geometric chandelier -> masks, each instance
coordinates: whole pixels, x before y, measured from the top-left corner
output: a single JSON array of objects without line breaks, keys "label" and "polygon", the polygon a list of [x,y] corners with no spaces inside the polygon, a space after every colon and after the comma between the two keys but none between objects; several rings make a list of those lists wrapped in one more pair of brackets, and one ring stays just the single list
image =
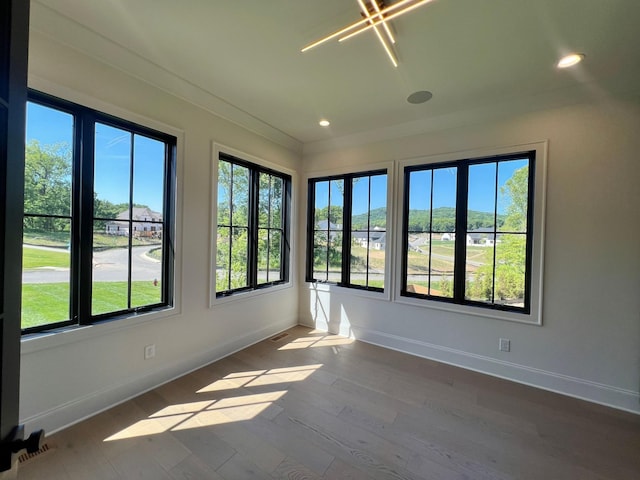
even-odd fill
[{"label": "geometric chandelier", "polygon": [[[373,30],[395,68],[399,65],[392,46],[396,42],[388,22],[433,0],[401,0],[386,7],[384,0],[357,0],[360,7],[362,19],[355,22],[304,47],[300,52],[304,52],[335,38],[337,38],[340,43],[368,30]],[[385,31],[383,35],[380,30]],[[365,5],[365,1],[369,3]]]}]

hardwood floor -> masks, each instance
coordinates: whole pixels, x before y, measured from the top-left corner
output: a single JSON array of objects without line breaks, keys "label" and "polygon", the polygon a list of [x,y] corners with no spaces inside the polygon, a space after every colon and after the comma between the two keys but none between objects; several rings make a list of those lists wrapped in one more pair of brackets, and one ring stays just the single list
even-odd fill
[{"label": "hardwood floor", "polygon": [[297,326],[287,331],[288,335],[278,341],[266,340],[52,436],[47,441],[55,450],[21,464],[18,479],[76,480],[129,479],[350,479],[640,479],[640,417],[446,365]]}]

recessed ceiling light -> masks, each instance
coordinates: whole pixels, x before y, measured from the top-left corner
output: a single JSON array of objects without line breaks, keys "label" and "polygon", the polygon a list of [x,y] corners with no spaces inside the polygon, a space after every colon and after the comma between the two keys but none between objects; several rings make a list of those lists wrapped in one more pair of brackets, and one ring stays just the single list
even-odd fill
[{"label": "recessed ceiling light", "polygon": [[433,95],[432,94],[431,92],[427,91],[416,91],[407,97],[407,101],[412,104],[419,104],[424,103],[431,99]]},{"label": "recessed ceiling light", "polygon": [[323,127],[328,127],[330,124],[329,120],[323,119],[319,121],[319,125]]},{"label": "recessed ceiling light", "polygon": [[580,53],[570,54],[565,56],[560,59],[557,65],[558,68],[567,68],[575,65],[581,62],[585,57],[585,55]]}]

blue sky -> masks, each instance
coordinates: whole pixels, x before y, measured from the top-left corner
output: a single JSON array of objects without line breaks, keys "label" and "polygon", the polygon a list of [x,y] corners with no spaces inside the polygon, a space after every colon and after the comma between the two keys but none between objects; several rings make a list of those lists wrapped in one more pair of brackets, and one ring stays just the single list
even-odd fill
[{"label": "blue sky", "polygon": [[[499,214],[505,213],[507,205],[506,198],[500,193],[500,189],[516,170],[529,164],[527,159],[495,163],[478,164],[470,166],[469,171],[468,210],[493,213],[496,205],[496,170],[497,168],[498,201],[497,210]],[[433,195],[433,208],[448,207],[455,207],[456,193],[456,168],[440,168],[433,171],[433,182],[434,186]],[[431,170],[411,172],[410,209],[425,210],[430,209],[431,177]]]},{"label": "blue sky", "polygon": [[[527,159],[517,159],[510,161],[472,165],[469,169],[469,181],[468,204],[470,210],[493,213],[496,205],[496,172],[498,189],[497,202],[497,210],[499,214],[506,213],[507,198],[500,193],[500,189],[516,170],[529,164]],[[456,168],[441,168],[433,170],[433,208],[448,207],[454,208],[456,199]],[[430,209],[432,181],[430,170],[411,172],[410,209],[425,210]],[[316,209],[325,208],[328,203],[329,186],[331,186],[331,205],[342,206],[342,194],[338,185],[341,181],[335,181],[316,182],[315,203]],[[353,186],[353,215],[365,213],[367,209],[369,182],[368,177],[361,177]],[[371,185],[371,210],[386,206],[386,175],[372,176]]]},{"label": "blue sky", "polygon": [[[162,212],[163,207],[164,143],[138,135],[132,136],[125,131],[98,123],[96,127],[95,154],[95,189],[99,198],[115,203],[129,203],[130,152],[132,143],[134,148],[134,203],[148,205],[153,211]],[[38,140],[41,145],[49,145],[58,143],[73,144],[73,115],[29,102],[27,106],[27,118],[26,141]]]}]

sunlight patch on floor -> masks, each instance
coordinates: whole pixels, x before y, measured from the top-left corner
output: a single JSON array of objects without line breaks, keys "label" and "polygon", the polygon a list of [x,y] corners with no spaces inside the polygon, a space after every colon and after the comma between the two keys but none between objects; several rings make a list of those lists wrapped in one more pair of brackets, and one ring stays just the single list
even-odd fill
[{"label": "sunlight patch on floor", "polygon": [[324,336],[319,336],[299,338],[282,346],[277,350],[286,350],[310,348],[324,347],[328,347],[352,344],[355,340],[351,338],[345,337],[338,335],[322,335]]},{"label": "sunlight patch on floor", "polygon": [[241,372],[230,374],[221,379],[216,381],[197,391],[197,393],[203,393],[219,391],[237,388],[245,386],[250,387],[261,386],[301,381],[309,377],[313,372],[322,367],[322,364],[309,365],[256,371]]},{"label": "sunlight patch on floor", "polygon": [[231,373],[220,379],[196,391],[196,394],[218,392],[235,389],[247,394],[230,395],[223,398],[172,404],[165,407],[152,414],[147,418],[136,422],[106,438],[104,442],[161,434],[166,432],[214,426],[229,423],[250,420],[261,414],[286,394],[288,390],[281,390],[259,393],[252,393],[244,387],[252,387],[282,384],[303,381],[324,365],[322,363],[289,367]]},{"label": "sunlight patch on floor", "polygon": [[168,431],[175,431],[212,426],[228,423],[253,419],[286,394],[286,390],[257,394],[243,395],[225,398],[213,401],[193,402],[171,405],[164,408],[152,414],[146,419],[137,422],[105,439],[105,441],[112,441],[164,433]]}]

